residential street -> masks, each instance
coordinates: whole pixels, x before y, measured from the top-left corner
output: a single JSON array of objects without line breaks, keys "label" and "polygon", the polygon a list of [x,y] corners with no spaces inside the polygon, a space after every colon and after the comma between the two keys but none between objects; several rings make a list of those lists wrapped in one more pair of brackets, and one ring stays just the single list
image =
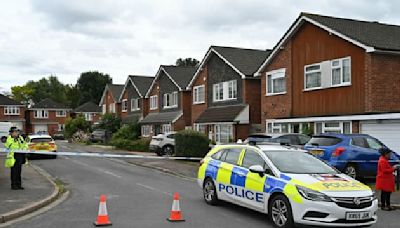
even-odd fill
[{"label": "residential street", "polygon": [[[97,215],[100,194],[105,194],[109,197],[107,203],[109,216],[114,227],[230,227],[272,227],[265,215],[237,206],[225,203],[217,207],[208,206],[203,202],[201,191],[194,181],[177,177],[154,170],[101,158],[60,157],[55,160],[38,160],[32,162],[46,170],[52,175],[60,179],[67,184],[67,188],[71,191],[71,195],[66,201],[42,215],[13,225],[10,227],[29,227],[36,228],[56,227],[60,228],[67,227],[92,227]],[[172,195],[176,190],[181,196],[181,207],[186,223],[169,223],[166,219],[169,215],[172,202]],[[396,220],[400,212],[380,213],[379,224],[373,227],[398,227]],[[71,151],[71,148],[78,149],[85,149],[85,146],[69,145],[64,142],[59,142],[59,151]]]}]

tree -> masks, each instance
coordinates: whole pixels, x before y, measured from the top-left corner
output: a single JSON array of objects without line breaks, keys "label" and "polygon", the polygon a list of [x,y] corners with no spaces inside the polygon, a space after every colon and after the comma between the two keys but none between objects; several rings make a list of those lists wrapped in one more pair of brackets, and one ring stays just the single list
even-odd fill
[{"label": "tree", "polygon": [[67,85],[66,88],[66,95],[68,99],[68,107],[73,108],[77,108],[75,107],[79,106],[80,94],[78,89],[76,85]]},{"label": "tree", "polygon": [[65,123],[65,127],[64,134],[66,138],[70,138],[74,135],[73,134],[79,131],[83,131],[83,132],[87,133],[91,131],[91,127],[90,122],[86,121],[84,117],[81,115],[80,115],[75,118],[68,118]]},{"label": "tree", "polygon": [[91,101],[95,103],[99,103],[104,89],[106,85],[107,84],[112,83],[112,79],[108,74],[104,74],[100,72],[96,71],[90,71],[88,72],[81,73],[81,74],[77,82],[77,88],[79,95],[80,93],[79,105],[89,101]]},{"label": "tree", "polygon": [[118,131],[120,129],[121,125],[121,119],[110,113],[107,113],[103,115],[98,126],[96,127],[99,129],[103,129],[112,133],[114,133]]},{"label": "tree", "polygon": [[176,66],[198,66],[199,62],[197,59],[193,58],[188,58],[182,59],[184,58],[180,58],[176,60]]},{"label": "tree", "polygon": [[34,89],[25,85],[21,86],[14,86],[11,88],[12,94],[12,98],[17,101],[22,103],[27,104],[32,98],[34,91]]}]

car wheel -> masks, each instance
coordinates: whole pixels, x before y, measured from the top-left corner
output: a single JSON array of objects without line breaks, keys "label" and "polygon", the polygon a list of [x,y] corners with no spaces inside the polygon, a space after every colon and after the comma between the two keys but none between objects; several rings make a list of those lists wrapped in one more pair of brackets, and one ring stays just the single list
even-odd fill
[{"label": "car wheel", "polygon": [[345,168],[343,172],[347,175],[353,178],[354,179],[358,178],[358,172],[357,168],[355,164],[348,164]]},{"label": "car wheel", "polygon": [[204,199],[207,204],[213,205],[217,205],[219,201],[214,183],[211,178],[207,178],[204,183],[203,186],[203,193]]},{"label": "car wheel", "polygon": [[167,156],[171,156],[174,155],[174,147],[170,145],[167,145],[163,147],[163,154]]},{"label": "car wheel", "polygon": [[269,202],[268,214],[271,222],[273,223],[274,227],[283,228],[289,228],[294,227],[292,212],[290,204],[288,200],[285,196],[281,195],[277,195]]}]

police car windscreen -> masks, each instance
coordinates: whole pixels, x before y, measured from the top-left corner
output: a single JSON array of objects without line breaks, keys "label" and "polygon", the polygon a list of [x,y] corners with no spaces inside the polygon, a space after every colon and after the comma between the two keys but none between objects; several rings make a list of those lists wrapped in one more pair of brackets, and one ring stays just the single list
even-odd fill
[{"label": "police car windscreen", "polygon": [[264,151],[267,156],[280,171],[285,173],[304,174],[337,174],[337,171],[328,165],[312,155],[305,153],[296,151],[290,152],[276,152]]},{"label": "police car windscreen", "polygon": [[52,138],[35,138],[31,139],[32,144],[33,143],[46,142],[51,142],[52,140]]}]

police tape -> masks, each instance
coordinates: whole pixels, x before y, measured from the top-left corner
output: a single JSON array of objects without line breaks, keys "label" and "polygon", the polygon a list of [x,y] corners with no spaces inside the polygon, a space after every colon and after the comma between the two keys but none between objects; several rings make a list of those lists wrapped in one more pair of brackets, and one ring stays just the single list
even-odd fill
[{"label": "police tape", "polygon": [[[182,160],[195,161],[199,161],[203,158],[191,157],[168,157],[144,155],[128,154],[112,154],[108,153],[90,152],[52,152],[40,150],[14,150],[11,152],[33,155],[47,155],[54,156],[54,155],[61,156],[70,156],[89,157],[93,157],[114,158],[127,158],[148,159],[169,160]],[[5,154],[10,152],[10,149],[6,149],[2,148],[4,149],[0,149],[0,154],[4,153]]]}]

